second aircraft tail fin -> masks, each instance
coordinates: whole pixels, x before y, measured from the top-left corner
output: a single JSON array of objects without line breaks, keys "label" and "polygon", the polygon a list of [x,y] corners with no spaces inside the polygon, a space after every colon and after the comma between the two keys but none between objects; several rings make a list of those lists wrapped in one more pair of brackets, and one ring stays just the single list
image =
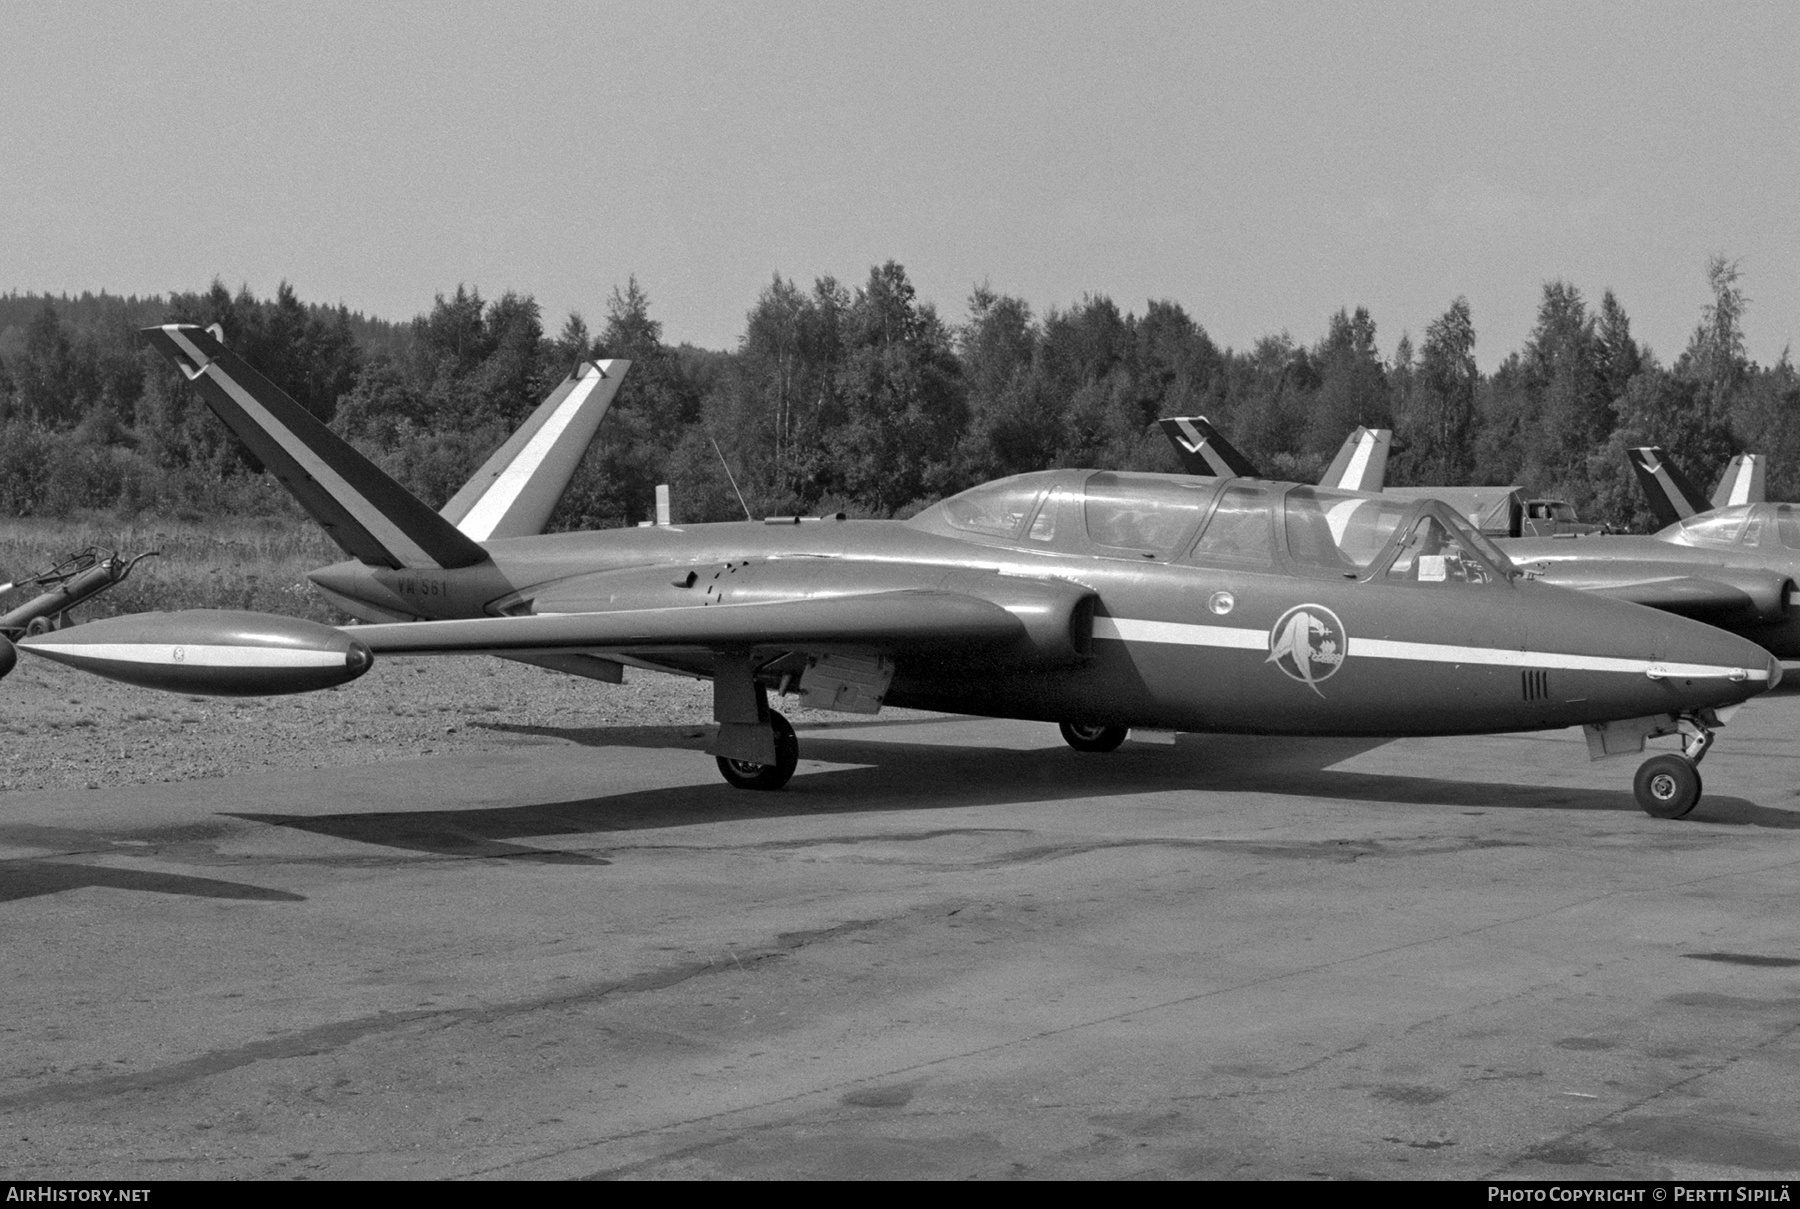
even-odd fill
[{"label": "second aircraft tail fin", "polygon": [[1709,511],[1713,507],[1681,470],[1670,461],[1663,447],[1640,447],[1627,449],[1627,457],[1647,497],[1649,505],[1659,524],[1665,527],[1692,516]]},{"label": "second aircraft tail fin", "polygon": [[489,558],[480,546],[381,470],[275,385],[226,348],[217,330],[186,324],[169,324],[143,329],[152,346],[178,367],[214,412],[348,554],[368,565],[413,568],[472,566]]},{"label": "second aircraft tail fin", "polygon": [[1202,476],[1264,478],[1249,460],[1231,445],[1204,416],[1162,418],[1158,422],[1180,458],[1187,473]]},{"label": "second aircraft tail fin", "polygon": [[582,363],[493,454],[444,507],[440,514],[473,541],[541,534],[608,409],[631,362],[623,360]]},{"label": "second aircraft tail fin", "polygon": [[1766,502],[1766,458],[1759,454],[1739,454],[1729,463],[1711,498],[1713,508]]}]

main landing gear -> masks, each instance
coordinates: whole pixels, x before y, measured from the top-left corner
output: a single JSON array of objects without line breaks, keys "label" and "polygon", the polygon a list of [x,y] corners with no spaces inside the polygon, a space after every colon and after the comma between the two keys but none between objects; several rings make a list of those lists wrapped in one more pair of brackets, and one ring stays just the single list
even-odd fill
[{"label": "main landing gear", "polygon": [[1693,810],[1701,795],[1702,781],[1698,766],[1713,742],[1714,731],[1693,717],[1685,716],[1678,719],[1677,728],[1682,737],[1683,754],[1661,754],[1644,761],[1634,777],[1634,796],[1641,809],[1655,818],[1683,818]]},{"label": "main landing gear", "polygon": [[777,763],[763,764],[733,759],[722,756],[716,757],[718,766],[726,781],[736,788],[772,791],[782,788],[794,774],[798,760],[798,743],[794,728],[782,714],[771,710],[768,715],[774,737]]},{"label": "main landing gear", "polygon": [[1129,728],[1121,726],[1105,726],[1081,725],[1065,722],[1058,724],[1063,738],[1075,750],[1084,752],[1103,753],[1114,751],[1123,743],[1129,733]]}]

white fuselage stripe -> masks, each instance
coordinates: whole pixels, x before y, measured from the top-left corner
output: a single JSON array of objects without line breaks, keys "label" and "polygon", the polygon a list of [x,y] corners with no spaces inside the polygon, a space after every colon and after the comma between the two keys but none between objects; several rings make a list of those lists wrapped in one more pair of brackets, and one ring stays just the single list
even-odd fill
[{"label": "white fuselage stripe", "polygon": [[[1655,669],[1661,676],[1687,678],[1737,678],[1762,681],[1769,677],[1767,669],[1659,662],[1652,660],[1350,637],[1345,657],[1510,667],[1623,673],[1643,676]],[[1099,617],[1094,620],[1094,637],[1101,639],[1264,651],[1270,649],[1268,632],[1244,628]]]},{"label": "white fuselage stripe", "polygon": [[584,376],[525,446],[508,464],[470,510],[458,527],[467,536],[476,541],[487,540],[533,477],[546,457],[598,385],[606,378],[596,368]]},{"label": "white fuselage stripe", "polygon": [[441,565],[420,547],[359,491],[353,488],[293,432],[274,418],[256,399],[221,368],[211,362],[179,330],[164,329],[215,382],[309,474],[373,536],[407,568],[434,568]]},{"label": "white fuselage stripe", "polygon": [[47,655],[60,655],[68,658],[175,667],[192,666],[211,668],[277,668],[290,669],[346,666],[346,654],[340,651],[205,644],[139,643],[59,643],[37,640],[26,644],[25,649]]}]

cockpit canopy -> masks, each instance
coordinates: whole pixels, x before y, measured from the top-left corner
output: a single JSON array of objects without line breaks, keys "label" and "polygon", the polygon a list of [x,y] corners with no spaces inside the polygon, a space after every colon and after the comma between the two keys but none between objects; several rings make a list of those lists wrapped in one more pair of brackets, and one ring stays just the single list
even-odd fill
[{"label": "cockpit canopy", "polygon": [[1744,534],[1747,523],[1752,520],[1756,506],[1741,505],[1714,510],[1683,518],[1663,530],[1662,534],[1687,544],[1721,547],[1735,545]]},{"label": "cockpit canopy", "polygon": [[946,529],[994,544],[1138,560],[1173,561],[1254,569],[1284,564],[1288,569],[1360,579],[1378,572],[1388,581],[1483,584],[1509,581],[1517,572],[1505,554],[1439,501],[1404,499],[1242,479],[1223,480],[1109,471],[1048,471],[1001,480],[965,491],[915,519],[915,525]]},{"label": "cockpit canopy", "polygon": [[1767,550],[1800,551],[1800,509],[1792,504],[1757,503],[1722,507],[1684,518],[1657,532],[1657,538],[1686,545],[1719,548],[1736,546],[1757,547]]}]

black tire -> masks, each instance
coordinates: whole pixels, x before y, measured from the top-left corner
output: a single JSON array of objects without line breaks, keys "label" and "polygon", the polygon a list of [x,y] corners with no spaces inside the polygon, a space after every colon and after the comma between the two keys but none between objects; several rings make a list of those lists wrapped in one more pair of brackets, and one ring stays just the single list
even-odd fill
[{"label": "black tire", "polygon": [[793,727],[781,713],[770,711],[770,720],[774,735],[777,760],[775,764],[767,765],[716,757],[716,761],[725,780],[735,788],[769,791],[777,790],[786,785],[797,768],[798,756],[798,741]]},{"label": "black tire", "polygon": [[1693,810],[1701,795],[1702,783],[1697,766],[1685,756],[1666,754],[1651,758],[1641,765],[1634,779],[1634,795],[1639,806],[1652,817],[1672,819],[1684,817]]},{"label": "black tire", "polygon": [[1066,743],[1077,751],[1099,753],[1115,751],[1129,735],[1129,728],[1121,726],[1105,726],[1083,725],[1064,722],[1059,724],[1061,733]]}]

